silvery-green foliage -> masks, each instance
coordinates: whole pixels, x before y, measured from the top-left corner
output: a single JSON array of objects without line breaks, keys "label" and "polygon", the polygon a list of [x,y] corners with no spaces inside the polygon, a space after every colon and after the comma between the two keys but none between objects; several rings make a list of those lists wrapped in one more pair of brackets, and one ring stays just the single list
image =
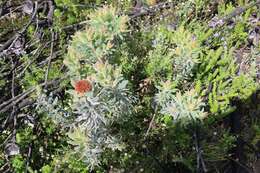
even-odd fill
[{"label": "silvery-green foliage", "polygon": [[110,98],[111,98],[108,103],[113,111],[115,117],[117,117],[121,119],[121,120],[129,118],[124,116],[130,116],[133,110],[133,104],[135,103],[136,99],[135,97],[131,95],[129,91],[125,89],[121,89],[115,88],[108,91],[110,94]]},{"label": "silvery-green foliage", "polygon": [[68,49],[68,53],[64,60],[65,65],[68,67],[71,77],[78,77],[82,75],[82,73],[86,72],[86,68],[91,68],[93,64],[99,60],[108,60],[110,55],[114,50],[114,39],[118,38],[122,38],[123,34],[126,30],[128,18],[127,16],[122,16],[116,15],[116,9],[111,7],[103,7],[94,12],[88,16],[89,18],[88,24],[84,31],[80,31],[75,34]]},{"label": "silvery-green foliage", "polygon": [[36,109],[38,113],[47,113],[48,116],[53,119],[56,124],[65,124],[67,120],[67,119],[70,115],[69,111],[64,110],[64,109],[59,102],[58,98],[53,96],[52,92],[51,94],[47,96],[45,93],[42,93],[38,95],[38,98],[35,104],[36,105]]},{"label": "silvery-green foliage", "polygon": [[100,160],[100,156],[105,149],[120,150],[124,147],[123,146],[118,139],[114,137],[110,134],[109,133],[104,125],[100,125],[99,128],[94,131],[88,131],[85,126],[77,125],[79,126],[75,126],[68,132],[68,136],[70,140],[68,141],[74,148],[73,153],[77,155],[86,163],[91,170],[94,166],[98,166],[100,163],[99,158]]},{"label": "silvery-green foliage", "polygon": [[156,87],[158,89],[158,93],[155,94],[155,101],[156,105],[162,107],[168,102],[173,99],[176,91],[176,83],[172,82],[168,80],[165,82],[161,82],[159,86],[158,84]]},{"label": "silvery-green foliage", "polygon": [[80,158],[84,158],[85,162],[89,163],[90,167],[92,167],[95,165],[99,164],[99,162],[98,157],[102,150],[96,146],[91,146],[91,138],[87,132],[84,127],[79,126],[75,126],[72,130],[67,133],[69,138],[69,139],[68,143],[72,145],[74,148],[73,154],[80,154]]},{"label": "silvery-green foliage", "polygon": [[[84,97],[80,97],[73,91],[70,93],[74,96],[72,108],[76,116],[75,123],[79,123],[83,126],[93,130],[98,128],[102,124],[106,125],[111,123],[115,120],[121,119],[122,120],[132,113],[133,109],[133,104],[135,103],[136,99],[131,93],[128,88],[128,81],[124,79],[121,73],[115,72],[114,71],[105,76],[108,77],[103,79],[99,73],[103,73],[101,69],[96,73],[96,77],[93,79],[97,81],[93,86],[93,90],[85,94]],[[107,78],[111,80],[108,81],[106,80]],[[109,70],[105,65],[104,67]]]},{"label": "silvery-green foliage", "polygon": [[121,116],[123,115],[130,115],[133,109],[133,104],[136,100],[137,99],[133,96],[131,94],[128,88],[127,87],[128,81],[123,79],[122,77],[118,79],[116,79],[115,84],[113,87],[107,87],[103,88],[102,93],[103,98],[105,99],[110,109],[112,116],[116,118],[120,118],[120,116],[124,118],[126,116]]},{"label": "silvery-green foliage", "polygon": [[91,136],[91,142],[89,142],[89,146],[88,147],[84,147],[84,151],[82,153],[84,157],[85,162],[89,164],[90,169],[91,169],[95,166],[99,165],[100,163],[100,156],[105,149],[117,150],[121,150],[123,147],[123,146],[119,140],[111,135],[107,132],[103,130],[102,129],[99,133]]},{"label": "silvery-green foliage", "polygon": [[120,67],[114,65],[114,66],[108,63],[108,61],[103,62],[101,61],[97,61],[94,66],[95,72],[93,75],[94,80],[103,88],[109,87],[107,88],[114,87],[115,87],[120,79],[123,78],[121,71],[122,71]]},{"label": "silvery-green foliage", "polygon": [[[39,113],[46,113],[58,124],[62,127],[70,129],[67,134],[69,138],[68,143],[72,145],[74,149],[72,152],[73,153],[80,156],[88,165],[91,169],[95,166],[99,165],[100,161],[99,160],[100,156],[104,149],[109,148],[113,150],[119,149],[120,150],[122,149],[122,145],[118,139],[110,134],[106,127],[113,121],[113,112],[116,100],[111,101],[105,98],[105,94],[95,90],[95,91],[87,93],[82,97],[76,96],[76,94],[73,90],[68,93],[74,94],[73,103],[71,107],[73,111],[73,115],[68,118],[69,111],[66,111],[60,107],[57,97],[53,98],[52,94],[48,96],[44,94],[39,95],[36,106]],[[120,87],[126,87],[126,85],[122,86]]]},{"label": "silvery-green foliage", "polygon": [[129,20],[127,16],[125,15],[120,16],[115,13],[117,13],[116,9],[110,6],[106,6],[102,8],[101,8],[97,11],[93,13],[90,14],[89,17],[90,18],[89,23],[90,26],[95,29],[95,33],[98,34],[106,36],[108,38],[114,39],[113,38],[114,36],[118,36],[122,37],[122,33],[128,30],[126,24],[128,20]]},{"label": "silvery-green foliage", "polygon": [[[109,128],[116,122],[122,123],[126,119],[126,115],[130,115],[132,112],[135,99],[129,90],[128,81],[124,79],[121,68],[113,64],[109,64],[110,60],[112,61],[113,57],[112,54],[115,50],[117,42],[115,40],[119,38],[122,39],[123,33],[127,31],[126,29],[128,18],[125,16],[120,16],[116,14],[115,8],[109,7],[105,7],[99,9],[88,16],[90,20],[89,20],[85,30],[77,32],[74,36],[68,49],[68,53],[64,60],[65,64],[68,68],[72,83],[74,83],[87,77],[90,81],[92,85],[91,90],[80,94],[73,90],[68,91],[73,98],[71,106],[73,113],[72,120],[69,125],[70,125],[72,131],[79,132],[83,137],[84,135],[86,144],[82,145],[82,140],[84,137],[77,139],[70,136],[71,142],[75,147],[75,152],[82,155],[86,163],[92,167],[99,164],[99,158],[101,153],[107,148],[116,149],[120,149],[119,141],[111,131]],[[80,127],[80,131],[76,129]]]},{"label": "silvery-green foliage", "polygon": [[[88,133],[84,127],[81,127],[80,125],[78,126],[74,126],[67,134],[69,138],[68,143],[72,145],[73,149],[71,152],[71,154],[75,154],[77,157],[78,158],[82,160],[88,164],[89,165],[87,166],[92,168],[100,163],[99,161],[99,157],[102,152],[102,148],[98,145],[97,141],[93,140],[93,136],[92,136]],[[102,138],[97,138],[100,139]]]},{"label": "silvery-green foliage", "polygon": [[[88,145],[86,145],[82,148],[76,147],[75,151],[82,154],[86,163],[91,167],[99,164],[99,158],[101,153],[107,148],[113,149],[113,150],[122,148],[119,140],[111,134],[108,129],[113,122],[118,120],[119,122],[123,122],[132,112],[135,99],[131,94],[128,88],[128,81],[124,79],[120,71],[116,68],[105,68],[111,65],[107,65],[101,67],[105,69],[100,69],[93,77],[94,81],[92,87],[92,91],[87,92],[83,96],[79,95],[73,90],[69,92],[73,97],[73,101],[71,107],[74,113],[75,118],[73,120],[71,124],[72,131],[76,127],[80,127],[81,130],[84,130],[84,135],[87,136],[88,141]],[[81,141],[77,142],[74,138],[70,140],[76,145],[80,146]],[[104,76],[110,79],[108,82]],[[107,69],[110,72],[106,72]]]},{"label": "silvery-green foliage", "polygon": [[90,131],[95,131],[102,125],[106,124],[106,119],[105,117],[107,113],[108,115],[109,109],[109,108],[106,103],[100,101],[99,97],[93,95],[93,92],[89,93],[88,93],[86,97],[78,97],[77,101],[74,100],[74,104],[73,104],[72,108],[74,111],[76,117],[74,121],[74,123],[79,124],[86,129]]},{"label": "silvery-green foliage", "polygon": [[196,39],[195,35],[186,30],[181,26],[176,30],[171,38],[172,38],[172,43],[176,45],[174,49],[174,61],[173,65],[174,71],[174,79],[181,82],[191,78],[192,76],[193,78],[193,71],[196,67],[199,62],[199,57],[201,50],[199,45]]},{"label": "silvery-green foliage", "polygon": [[196,94],[195,90],[192,89],[182,94],[181,92],[177,92],[175,96],[172,99],[172,100],[165,104],[165,105],[161,110],[160,112],[165,115],[170,115],[173,119],[174,122],[181,122],[185,124],[186,123],[197,120],[201,120],[205,118],[207,114],[208,113],[204,112],[204,107],[205,105],[200,97]]},{"label": "silvery-green foliage", "polygon": [[181,26],[175,30],[170,30],[164,27],[159,27],[158,30],[154,33],[155,37],[152,43],[153,48],[148,54],[148,63],[146,67],[146,71],[151,78],[156,80],[160,79],[169,80],[173,80],[179,83],[182,83],[192,78],[194,71],[199,63],[200,59],[201,49],[199,41],[194,34],[187,30],[182,26]]},{"label": "silvery-green foliage", "polygon": [[105,103],[108,105],[112,118],[116,118],[125,117],[126,114],[130,115],[133,109],[133,104],[135,103],[136,99],[132,94],[129,89],[128,86],[128,81],[124,79],[124,78],[121,72],[121,68],[116,66],[113,66],[107,63],[104,63],[98,62],[95,67],[96,71],[94,78],[97,83],[100,87],[100,93],[98,94],[100,99]]}]

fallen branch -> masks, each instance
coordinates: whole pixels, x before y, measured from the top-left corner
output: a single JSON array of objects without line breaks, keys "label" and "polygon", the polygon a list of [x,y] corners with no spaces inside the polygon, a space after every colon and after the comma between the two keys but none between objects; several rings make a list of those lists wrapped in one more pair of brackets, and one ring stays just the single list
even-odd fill
[{"label": "fallen branch", "polygon": [[163,9],[167,9],[172,7],[177,4],[173,2],[163,2],[147,8],[146,7],[142,7],[137,9],[133,9],[135,10],[127,15],[130,17],[131,21],[132,20],[139,17],[150,14],[152,14],[158,11]]},{"label": "fallen branch", "polygon": [[[36,91],[37,87],[33,87],[24,92],[25,93],[19,94],[22,96],[18,97],[16,95],[16,97],[9,100],[10,104],[7,105],[0,110],[0,114],[3,113],[7,112],[9,110],[14,106],[16,106],[16,110],[18,110],[23,108],[26,106],[31,105],[36,101],[32,100],[34,99],[28,98],[31,93],[35,91]],[[41,87],[48,85],[47,86],[47,87],[52,86],[58,86],[60,82],[61,82],[68,77],[65,75],[64,77],[59,79],[55,79],[51,81],[47,82],[47,85],[45,82],[39,85]],[[10,121],[12,121],[12,117],[11,119],[9,115],[1,125],[0,128],[0,132],[1,132],[6,128]],[[10,101],[11,100],[13,101]],[[19,103],[21,104],[18,104]]]},{"label": "fallen branch", "polygon": [[0,52],[4,51],[7,47],[11,47],[14,43],[16,39],[17,39],[22,35],[23,35],[25,31],[26,31],[33,21],[36,16],[38,9],[38,5],[37,0],[35,3],[34,12],[29,22],[17,33],[12,37],[4,44],[0,47]]},{"label": "fallen branch", "polygon": [[257,1],[252,3],[244,7],[240,7],[236,8],[233,12],[229,13],[228,15],[223,17],[220,19],[219,19],[215,17],[209,22],[209,27],[214,28],[220,27],[222,26],[233,18],[245,12],[249,9],[257,5],[260,5],[260,0]]}]

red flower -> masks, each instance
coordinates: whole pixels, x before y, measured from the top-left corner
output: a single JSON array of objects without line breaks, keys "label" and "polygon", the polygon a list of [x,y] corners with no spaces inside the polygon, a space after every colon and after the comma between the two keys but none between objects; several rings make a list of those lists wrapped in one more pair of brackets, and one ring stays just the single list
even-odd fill
[{"label": "red flower", "polygon": [[92,86],[90,82],[87,80],[78,80],[80,81],[76,81],[74,87],[76,92],[81,95],[85,94],[85,93],[90,91],[92,90]]}]

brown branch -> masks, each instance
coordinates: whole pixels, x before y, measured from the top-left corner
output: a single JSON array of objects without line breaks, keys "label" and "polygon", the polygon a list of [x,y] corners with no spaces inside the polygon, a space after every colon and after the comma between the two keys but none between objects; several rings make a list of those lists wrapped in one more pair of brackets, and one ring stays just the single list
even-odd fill
[{"label": "brown branch", "polygon": [[[23,93],[7,101],[8,102],[7,104],[5,103],[6,106],[2,106],[2,110],[1,108],[0,113],[4,113],[10,109],[13,105],[15,105],[20,102],[24,99],[28,97],[32,92],[36,91],[37,87],[33,87],[29,89]],[[51,80],[52,81],[48,81],[46,85],[49,87],[49,86],[53,86],[57,85],[62,81],[67,78],[66,74],[63,78]],[[39,85],[40,87],[45,86],[45,82]],[[11,100],[13,101],[10,101]],[[10,103],[11,102],[13,103]]]},{"label": "brown branch", "polygon": [[[0,168],[0,172],[2,172],[2,173],[6,173],[10,171],[10,164],[7,162],[5,164],[3,164],[3,166]],[[6,167],[8,167],[6,168]],[[6,169],[6,170],[5,169]]]},{"label": "brown branch", "polygon": [[18,95],[13,98],[12,98],[5,102],[0,105],[0,109],[4,107],[9,104],[15,100],[17,100],[21,98],[23,99],[25,97],[33,92],[33,89],[32,91],[33,88],[31,88],[22,93]]},{"label": "brown branch", "polygon": [[[249,9],[255,6],[260,4],[260,0],[257,1],[252,3],[244,7],[239,7],[232,11],[232,12],[225,16],[220,19],[216,19],[215,17],[209,22],[209,26],[213,28],[221,27],[222,26],[233,18],[245,12]],[[216,21],[214,21],[215,19]]]},{"label": "brown branch", "polygon": [[50,0],[47,2],[49,7],[49,11],[47,15],[48,22],[51,23],[52,23],[53,19],[54,10],[55,10],[54,4],[52,0]]},{"label": "brown branch", "polygon": [[141,7],[137,9],[133,9],[135,10],[127,15],[132,19],[130,20],[132,20],[139,17],[154,13],[160,10],[167,9],[172,7],[177,4],[173,2],[162,2],[164,3],[160,3],[155,5],[148,8]]},{"label": "brown branch", "polygon": [[[13,98],[12,97],[12,102],[8,101],[10,104],[7,105],[0,110],[0,113],[4,113],[8,111],[10,109],[15,105],[16,106],[16,110],[19,110],[29,105],[31,105],[36,102],[35,101],[35,100],[29,97],[30,94],[36,90],[36,87],[33,87],[24,92],[25,93],[19,94],[22,96],[18,97],[17,96]],[[66,79],[67,77],[67,75],[65,75],[65,76],[59,79],[55,79],[48,82],[47,83],[47,87],[52,86],[59,86],[59,83]],[[11,119],[9,115],[4,122],[4,123],[1,124],[0,128],[0,132],[5,129],[12,119]],[[42,87],[46,85],[45,81],[44,83],[43,83],[38,86]],[[62,89],[58,87],[57,87],[58,89],[53,92],[58,92]],[[19,103],[21,104],[18,104]]]},{"label": "brown branch", "polygon": [[44,80],[45,85],[45,89],[47,89],[47,83],[48,79],[49,71],[51,67],[51,61],[53,57],[54,42],[54,36],[55,32],[54,34],[53,29],[51,29],[51,50],[49,51],[51,51],[49,56],[48,61],[47,69],[45,75],[45,82]]},{"label": "brown branch", "polygon": [[227,21],[234,17],[235,17],[243,13],[249,9],[259,4],[260,4],[260,0],[257,1],[252,3],[244,7],[239,7],[237,8],[232,12],[228,15],[226,16],[221,20],[226,21]]},{"label": "brown branch", "polygon": [[[165,2],[152,6],[148,8],[146,8],[142,7],[136,10],[129,13],[128,14],[128,15],[132,21],[133,20],[139,17],[153,13],[154,13],[160,10],[169,8],[173,7],[176,3],[168,2]],[[65,32],[71,30],[75,30],[84,26],[88,24],[88,23],[87,19],[86,21],[81,21],[81,22],[66,26],[61,29],[65,31]]]},{"label": "brown branch", "polygon": [[149,126],[146,132],[145,137],[147,137],[153,125],[156,113],[154,113],[152,119],[149,124]]},{"label": "brown branch", "polygon": [[[16,106],[17,105],[13,104],[12,109],[11,116],[10,116],[12,120],[13,118],[13,127],[14,127],[12,135],[13,135],[13,140],[14,140],[13,142],[17,141],[16,140],[16,131],[17,121]],[[15,96],[15,81],[16,69],[14,69],[12,73],[12,77],[11,92],[12,98],[16,97]],[[13,69],[15,65],[13,58],[11,58],[12,64]]]},{"label": "brown branch", "polygon": [[24,33],[32,23],[37,13],[38,9],[38,5],[37,0],[35,3],[34,12],[29,22],[17,33],[12,37],[5,43],[0,48],[0,52],[4,51],[7,47],[11,47],[15,42],[15,40],[19,38],[20,36],[24,34]]},{"label": "brown branch", "polygon": [[70,30],[74,30],[75,28],[75,30],[84,26],[89,23],[87,22],[89,21],[84,21],[77,23],[63,27],[62,30],[66,31],[65,32]]}]

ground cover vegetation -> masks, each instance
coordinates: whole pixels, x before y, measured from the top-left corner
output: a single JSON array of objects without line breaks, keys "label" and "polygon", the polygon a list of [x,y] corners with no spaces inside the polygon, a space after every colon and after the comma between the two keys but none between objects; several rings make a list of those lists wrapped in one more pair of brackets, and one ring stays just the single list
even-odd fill
[{"label": "ground cover vegetation", "polygon": [[260,0],[175,0],[121,0],[46,0],[42,1],[32,0],[0,0],[0,148],[0,172],[31,173],[67,173],[107,172],[111,173],[136,172],[171,172],[175,173],[202,172],[258,173],[260,169],[260,128],[259,124],[260,108],[259,84],[260,80]]}]

